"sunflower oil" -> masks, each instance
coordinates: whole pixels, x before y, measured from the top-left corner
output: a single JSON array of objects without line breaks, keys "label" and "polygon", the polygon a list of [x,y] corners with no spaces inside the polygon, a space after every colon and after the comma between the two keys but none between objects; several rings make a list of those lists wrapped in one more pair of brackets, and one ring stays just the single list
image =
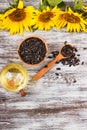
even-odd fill
[{"label": "sunflower oil", "polygon": [[29,76],[27,71],[22,65],[15,63],[10,63],[4,67],[1,72],[0,78],[2,86],[6,89],[10,91],[15,91],[13,92],[17,91],[16,92],[21,90],[21,89],[25,88],[28,82]]}]

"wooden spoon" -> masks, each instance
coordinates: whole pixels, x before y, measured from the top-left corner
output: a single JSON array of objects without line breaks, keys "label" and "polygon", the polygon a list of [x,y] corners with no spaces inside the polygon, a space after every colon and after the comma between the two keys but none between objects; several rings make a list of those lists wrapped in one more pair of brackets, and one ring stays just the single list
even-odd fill
[{"label": "wooden spoon", "polygon": [[[47,72],[55,65],[55,63],[63,59],[71,57],[73,53],[73,46],[70,44],[65,44],[60,50],[58,55],[57,55],[55,59],[54,59],[50,62],[36,74],[34,76],[32,79],[34,80],[38,80],[39,79]],[[70,49],[70,54],[68,54],[69,49],[68,51],[67,49],[67,46],[70,47],[71,51]],[[63,53],[63,51],[66,51],[66,54]]]}]

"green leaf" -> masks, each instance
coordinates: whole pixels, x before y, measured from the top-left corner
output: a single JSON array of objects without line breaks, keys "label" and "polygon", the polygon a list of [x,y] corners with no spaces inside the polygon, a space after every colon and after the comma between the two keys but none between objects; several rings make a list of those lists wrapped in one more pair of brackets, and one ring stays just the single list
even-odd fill
[{"label": "green leaf", "polygon": [[47,0],[42,0],[43,5],[45,6],[49,5],[48,4]]},{"label": "green leaf", "polygon": [[39,10],[42,11],[48,6],[50,5],[48,4],[47,0],[40,0],[40,3]]},{"label": "green leaf", "polygon": [[40,5],[38,9],[39,11],[43,11],[44,7],[44,5]]},{"label": "green leaf", "polygon": [[64,9],[65,9],[67,5],[62,1],[59,5],[58,3],[58,7]]},{"label": "green leaf", "polygon": [[61,3],[63,1],[61,0],[47,0],[50,6],[55,6]]},{"label": "green leaf", "polygon": [[15,8],[17,8],[19,0],[14,0],[13,4],[12,2],[9,2],[9,7],[5,9],[4,9],[2,13],[4,13],[10,9]]},{"label": "green leaf", "polygon": [[80,10],[82,8],[83,4],[83,0],[74,0],[74,10]]}]

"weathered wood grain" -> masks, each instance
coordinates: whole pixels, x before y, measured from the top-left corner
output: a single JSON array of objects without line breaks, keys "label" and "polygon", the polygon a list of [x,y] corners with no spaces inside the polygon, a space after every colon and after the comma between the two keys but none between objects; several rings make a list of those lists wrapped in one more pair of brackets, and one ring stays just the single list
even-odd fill
[{"label": "weathered wood grain", "polygon": [[[49,57],[46,60],[43,64],[37,67],[28,67],[23,64],[19,59],[18,57],[17,50],[18,45],[21,41],[24,38],[31,35],[39,35],[43,37],[46,41],[48,45],[49,50],[48,55],[50,55],[52,51],[57,50],[63,45],[64,41],[67,41],[68,43],[72,43],[77,47],[78,51],[77,53],[80,54],[80,60],[80,64],[76,66],[71,66],[71,67],[60,64],[62,63],[57,64],[46,74],[39,80],[36,82],[29,82],[26,89],[27,93],[27,97],[22,97],[17,93],[9,92],[6,90],[0,85],[0,130],[87,130],[87,49],[84,50],[83,48],[87,48],[87,33],[66,33],[64,28],[60,31],[56,30],[57,29],[53,29],[47,32],[45,31],[36,31],[32,33],[32,32],[29,33],[25,32],[23,36],[17,35],[10,36],[8,31],[0,31],[0,71],[7,63],[12,62],[16,62],[21,64],[25,66],[31,76],[32,76],[38,72],[44,65],[50,61]],[[37,8],[39,4],[39,0],[35,1],[33,0],[27,1],[29,0],[25,0],[25,4],[27,5],[29,4],[33,5]],[[7,0],[1,0],[0,3],[0,7],[1,9],[8,6]],[[55,72],[59,72],[59,76],[56,76]],[[61,70],[56,70],[56,68],[61,68]],[[73,82],[74,80],[78,81],[74,84]],[[83,1],[87,4],[87,0]],[[84,62],[83,66],[81,63]]]}]

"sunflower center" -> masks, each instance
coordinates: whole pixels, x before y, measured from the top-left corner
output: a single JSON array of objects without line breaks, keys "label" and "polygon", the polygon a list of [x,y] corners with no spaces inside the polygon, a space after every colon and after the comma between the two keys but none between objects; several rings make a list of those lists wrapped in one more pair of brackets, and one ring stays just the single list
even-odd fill
[{"label": "sunflower center", "polygon": [[64,18],[67,22],[74,23],[79,23],[80,22],[80,18],[79,17],[74,15],[75,14],[71,14],[65,13],[67,14],[62,14],[62,17],[60,18]]},{"label": "sunflower center", "polygon": [[42,13],[39,17],[39,20],[42,22],[49,22],[52,17],[53,19],[53,15],[54,16],[52,12],[46,12]]},{"label": "sunflower center", "polygon": [[11,13],[10,15],[9,13],[9,18],[13,21],[23,21],[21,20],[25,19],[26,15],[23,9],[16,9],[16,10]]}]

